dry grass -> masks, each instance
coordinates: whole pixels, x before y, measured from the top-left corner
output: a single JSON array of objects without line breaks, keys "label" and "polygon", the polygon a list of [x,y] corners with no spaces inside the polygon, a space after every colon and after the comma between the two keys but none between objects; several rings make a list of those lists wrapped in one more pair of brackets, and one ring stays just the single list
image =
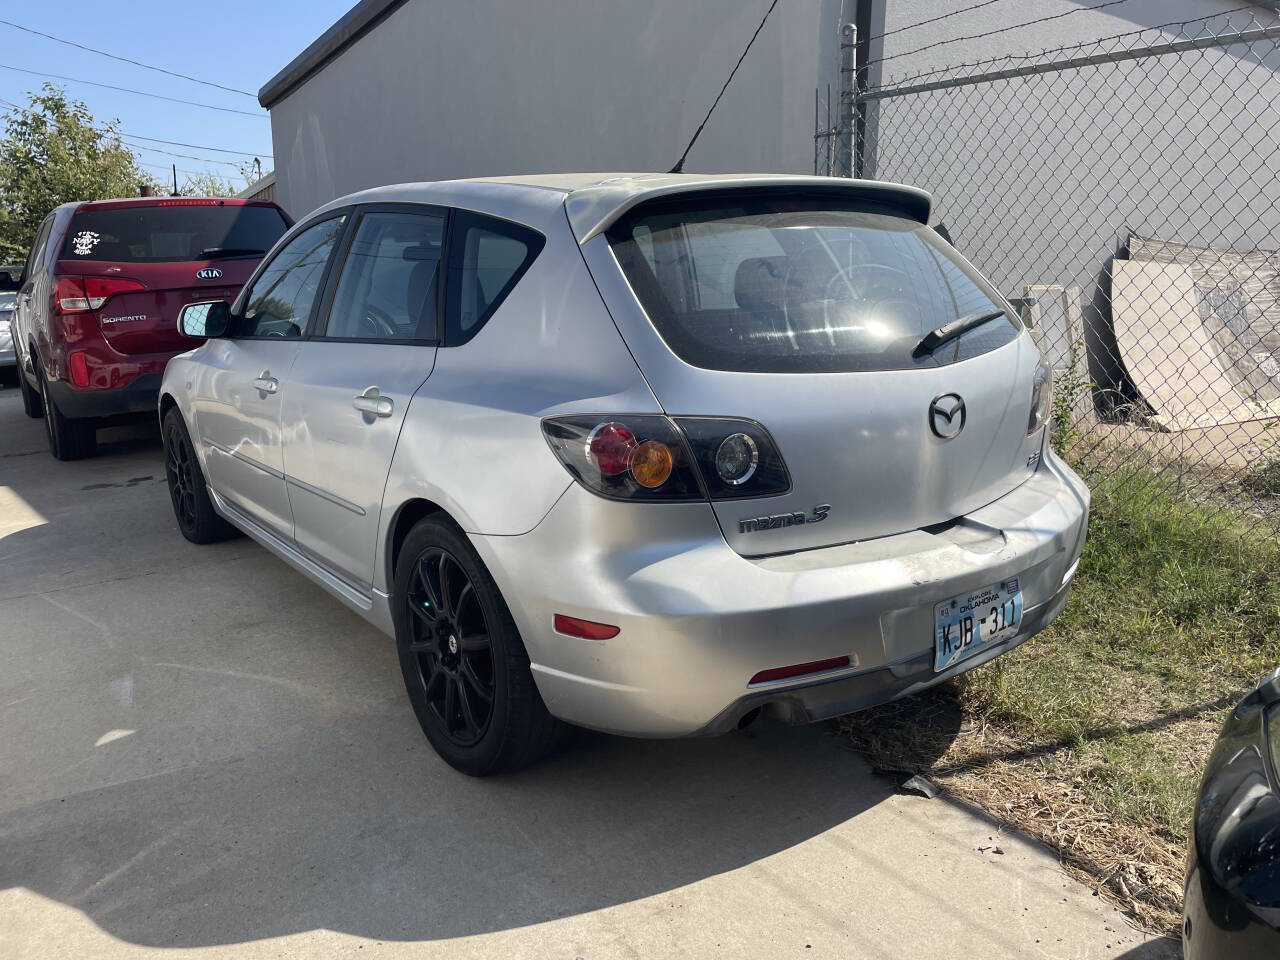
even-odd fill
[{"label": "dry grass", "polygon": [[1054,847],[1065,863],[1152,932],[1173,933],[1179,924],[1183,867],[1190,821],[1201,771],[1225,714],[1280,658],[1280,543],[1250,533],[1250,526],[1220,507],[1204,508],[1171,495],[1144,473],[1129,470],[1094,485],[1095,502],[1090,537],[1072,600],[1055,625],[1011,654],[934,691],[842,720],[842,729],[879,769],[925,773],[942,787]]}]

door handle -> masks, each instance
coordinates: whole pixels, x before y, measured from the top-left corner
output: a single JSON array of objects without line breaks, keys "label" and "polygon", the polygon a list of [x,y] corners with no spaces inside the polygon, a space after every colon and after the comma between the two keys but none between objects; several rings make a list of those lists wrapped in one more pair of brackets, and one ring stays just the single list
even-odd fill
[{"label": "door handle", "polygon": [[277,379],[271,376],[269,370],[264,370],[260,376],[253,381],[254,387],[261,392],[269,394],[276,394],[279,384]]},{"label": "door handle", "polygon": [[352,399],[352,406],[362,413],[384,418],[392,416],[394,405],[390,397],[381,396],[377,386],[371,386]]}]

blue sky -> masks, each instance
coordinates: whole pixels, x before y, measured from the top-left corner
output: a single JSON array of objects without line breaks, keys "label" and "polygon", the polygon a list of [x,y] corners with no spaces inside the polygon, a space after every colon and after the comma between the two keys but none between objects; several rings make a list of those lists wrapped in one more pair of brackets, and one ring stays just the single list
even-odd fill
[{"label": "blue sky", "polygon": [[[108,52],[256,94],[259,87],[350,8],[356,0],[267,0],[263,2],[193,3],[176,0],[134,0],[115,4],[86,0],[47,0],[43,3],[0,1],[0,18]],[[186,171],[217,172],[242,187],[243,180],[234,165],[248,161],[256,152],[271,153],[269,115],[258,107],[256,100],[111,60],[0,25],[0,64],[43,73],[59,74],[254,113],[248,116],[199,108],[57,79],[71,97],[84,101],[99,121],[118,117],[123,134],[243,151],[238,155],[160,144],[144,149],[138,142],[128,143],[152,175],[167,181],[169,163],[177,163],[180,183]],[[44,78],[0,67],[0,99],[25,105],[28,91],[38,90]],[[158,150],[194,155],[200,159],[167,156]],[[264,169],[271,169],[271,159],[262,155]]]}]

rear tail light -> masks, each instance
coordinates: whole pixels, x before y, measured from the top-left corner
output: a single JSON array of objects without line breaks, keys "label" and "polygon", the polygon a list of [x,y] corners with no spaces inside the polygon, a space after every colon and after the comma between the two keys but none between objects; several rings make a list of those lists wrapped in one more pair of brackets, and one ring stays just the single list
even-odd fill
[{"label": "rear tail light", "polygon": [[588,415],[543,420],[544,433],[553,451],[577,481],[599,495],[618,500],[681,501],[739,499],[778,495],[790,489],[790,476],[770,435],[761,425],[745,419],[671,418],[651,415],[602,416]]},{"label": "rear tail light", "polygon": [[68,354],[68,367],[71,384],[77,387],[88,387],[89,379],[86,356],[83,351],[75,351]]},{"label": "rear tail light", "polygon": [[677,423],[689,441],[694,458],[712,500],[743,499],[779,495],[787,492],[791,486],[788,470],[770,434],[759,424],[749,420],[702,418],[676,418]]},{"label": "rear tail light", "polygon": [[57,279],[55,286],[55,299],[59,312],[65,314],[93,311],[99,310],[108,299],[117,294],[144,290],[145,286],[139,282],[128,278],[89,276],[62,276]]},{"label": "rear tail light", "polygon": [[544,433],[553,451],[574,477],[591,491],[610,499],[660,501],[697,501],[704,496],[686,446],[674,424],[664,416],[642,415],[615,417],[587,415],[543,420]]}]

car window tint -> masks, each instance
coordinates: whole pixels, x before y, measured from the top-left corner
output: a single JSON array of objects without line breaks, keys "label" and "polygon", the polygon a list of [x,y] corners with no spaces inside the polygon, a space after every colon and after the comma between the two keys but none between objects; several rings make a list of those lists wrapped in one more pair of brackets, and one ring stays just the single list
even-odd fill
[{"label": "car window tint", "polygon": [[213,200],[171,199],[140,206],[98,208],[91,205],[76,212],[67,229],[61,257],[72,261],[157,262],[193,261],[235,256],[262,256],[284,234],[287,224],[279,210],[272,206],[245,205]]},{"label": "car window tint", "polygon": [[[945,365],[986,353],[1013,341],[1021,327],[1001,296],[930,229],[885,207],[825,197],[744,195],[659,202],[640,206],[607,232],[620,266],[657,331],[681,360],[708,369],[759,372],[881,371]],[[992,320],[922,355],[916,347],[929,331],[973,314],[995,314]]]},{"label": "car window tint", "polygon": [[306,229],[287,242],[259,275],[245,299],[244,315],[235,320],[232,335],[248,337],[299,337],[305,329],[323,280],[324,270],[345,219],[345,215],[325,220]]},{"label": "car window tint", "polygon": [[324,333],[329,338],[388,340],[434,340],[437,336],[436,328],[439,275],[444,233],[443,217],[401,212],[369,212],[361,218],[343,267]]},{"label": "car window tint", "polygon": [[450,247],[447,284],[446,344],[457,345],[470,340],[493,314],[540,251],[545,239],[536,232],[512,223],[468,212],[455,214]]},{"label": "car window tint", "polygon": [[24,273],[24,277],[29,277],[34,273],[46,246],[53,221],[53,217],[51,214],[42,224],[38,231],[32,246]]}]

